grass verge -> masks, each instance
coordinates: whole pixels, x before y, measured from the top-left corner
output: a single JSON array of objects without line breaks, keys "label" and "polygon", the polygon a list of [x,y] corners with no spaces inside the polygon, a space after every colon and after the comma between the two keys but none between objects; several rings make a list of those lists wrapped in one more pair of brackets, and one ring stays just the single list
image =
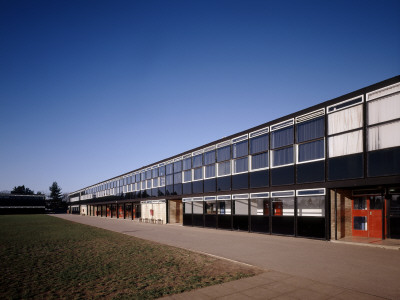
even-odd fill
[{"label": "grass verge", "polygon": [[254,269],[185,250],[148,241],[44,215],[15,215],[11,216],[0,216],[0,299],[43,298],[66,298],[71,299],[84,298],[152,299],[254,275],[260,272]]}]

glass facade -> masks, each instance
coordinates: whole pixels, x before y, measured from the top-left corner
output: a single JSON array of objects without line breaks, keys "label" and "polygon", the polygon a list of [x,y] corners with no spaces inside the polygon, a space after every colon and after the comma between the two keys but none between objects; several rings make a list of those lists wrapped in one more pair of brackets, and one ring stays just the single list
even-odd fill
[{"label": "glass facade", "polygon": [[[106,181],[77,192],[79,201],[107,201],[103,214],[113,217],[117,215],[115,203],[121,201],[140,200],[150,198],[180,199],[179,195],[190,197],[246,193],[293,189],[297,195],[291,197],[268,197],[256,199],[225,200],[195,201],[185,203],[182,211],[187,214],[204,216],[188,218],[190,225],[320,238],[328,237],[326,222],[328,195],[298,195],[296,191],[305,189],[308,185],[331,189],[337,180],[346,188],[352,188],[346,180],[353,180],[355,185],[375,185],[374,180],[383,176],[390,179],[381,184],[385,192],[390,184],[399,184],[393,178],[400,175],[400,135],[396,134],[400,129],[400,83],[393,83],[393,87],[377,89],[367,88],[358,96],[318,105],[281,122],[273,122],[205,146],[179,155]],[[362,196],[354,200],[354,210],[382,210],[390,199],[380,196],[363,203]],[[362,216],[354,216],[352,225],[356,231],[368,226],[368,222],[363,223]],[[392,232],[396,232],[396,223],[399,216],[388,216],[387,226]],[[124,207],[124,215],[130,214]],[[94,211],[101,213],[101,208]]]}]

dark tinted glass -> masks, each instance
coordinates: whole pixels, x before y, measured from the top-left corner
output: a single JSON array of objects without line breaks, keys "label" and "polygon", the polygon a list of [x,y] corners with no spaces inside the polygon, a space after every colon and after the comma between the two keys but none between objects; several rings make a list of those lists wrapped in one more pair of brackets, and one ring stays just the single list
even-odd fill
[{"label": "dark tinted glass", "polygon": [[248,173],[243,173],[245,174],[233,175],[232,178],[232,190],[247,189],[248,187]]},{"label": "dark tinted glass", "polygon": [[224,177],[219,177],[217,180],[217,190],[220,191],[230,191],[231,189],[231,178],[230,176],[226,176]]}]

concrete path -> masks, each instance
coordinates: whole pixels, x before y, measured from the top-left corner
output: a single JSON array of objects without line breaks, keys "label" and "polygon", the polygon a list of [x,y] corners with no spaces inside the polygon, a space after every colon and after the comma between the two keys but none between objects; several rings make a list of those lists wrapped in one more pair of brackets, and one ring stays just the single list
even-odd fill
[{"label": "concrete path", "polygon": [[170,297],[170,299],[182,299],[186,297],[197,299],[214,299],[218,298],[241,299],[295,298],[310,299],[377,299],[381,298],[394,299],[400,299],[400,251],[395,250],[327,242],[300,238],[296,238],[199,228],[175,225],[163,225],[147,224],[126,220],[74,215],[53,215],[61,218],[130,235],[148,240],[214,255],[249,264],[266,270],[267,272],[258,276],[225,284]]}]

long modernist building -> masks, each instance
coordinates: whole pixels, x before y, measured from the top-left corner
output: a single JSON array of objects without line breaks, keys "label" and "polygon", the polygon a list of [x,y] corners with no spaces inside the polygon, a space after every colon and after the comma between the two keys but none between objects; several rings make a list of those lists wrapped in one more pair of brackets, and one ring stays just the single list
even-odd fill
[{"label": "long modernist building", "polygon": [[70,194],[70,212],[100,217],[121,218],[156,223],[180,223],[184,225],[321,239],[335,239],[352,236],[383,238],[400,238],[400,75],[289,115],[141,168],[84,188]]}]

